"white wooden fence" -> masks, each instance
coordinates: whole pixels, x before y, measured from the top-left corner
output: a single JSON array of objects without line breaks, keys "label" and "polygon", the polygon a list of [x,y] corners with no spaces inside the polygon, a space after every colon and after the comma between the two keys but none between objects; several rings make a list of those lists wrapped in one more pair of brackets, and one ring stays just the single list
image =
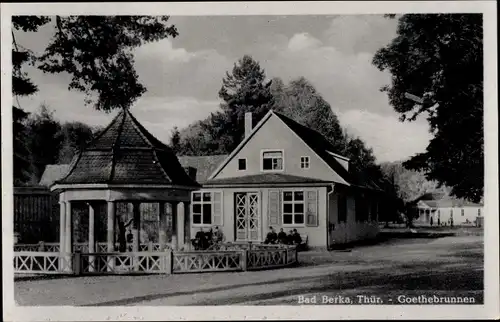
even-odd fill
[{"label": "white wooden fence", "polygon": [[102,274],[133,274],[137,273],[146,274],[190,273],[232,271],[242,271],[285,267],[297,263],[297,246],[281,246],[253,245],[249,246],[235,245],[222,246],[220,250],[196,251],[185,251],[173,252],[169,249],[161,252],[148,245],[148,249],[155,249],[151,251],[129,252],[122,253],[116,252],[111,253],[105,252],[88,253],[88,252],[63,253],[51,251],[14,251],[14,273],[19,274],[70,274],[79,275]]}]

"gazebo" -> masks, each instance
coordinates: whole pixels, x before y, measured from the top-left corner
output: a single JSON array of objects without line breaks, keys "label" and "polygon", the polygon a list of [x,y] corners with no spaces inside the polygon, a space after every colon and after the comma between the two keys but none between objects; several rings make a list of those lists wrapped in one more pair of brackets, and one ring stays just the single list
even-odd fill
[{"label": "gazebo", "polygon": [[[190,221],[189,210],[190,192],[201,187],[193,178],[188,175],[171,149],[156,138],[141,125],[128,109],[123,109],[99,135],[75,156],[70,165],[66,176],[52,185],[51,190],[59,193],[60,213],[60,253],[73,253],[73,217],[72,204],[76,203],[88,205],[88,253],[95,253],[96,205],[107,205],[106,217],[107,227],[107,253],[115,252],[116,242],[115,227],[117,223],[116,212],[116,202],[125,202],[132,205],[131,231],[132,235],[132,252],[140,251],[140,241],[141,203],[158,203],[159,231],[158,230],[159,251],[163,251],[167,246],[167,224],[166,205],[171,207],[172,249],[177,250],[180,244],[189,243]],[[177,206],[183,203],[183,211],[177,211]]]}]

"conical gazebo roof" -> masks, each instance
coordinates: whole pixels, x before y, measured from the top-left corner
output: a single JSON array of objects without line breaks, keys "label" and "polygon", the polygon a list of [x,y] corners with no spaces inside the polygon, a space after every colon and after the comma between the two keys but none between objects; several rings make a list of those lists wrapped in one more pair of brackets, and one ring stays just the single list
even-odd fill
[{"label": "conical gazebo roof", "polygon": [[123,109],[102,132],[99,136],[89,143],[72,161],[66,176],[54,184],[95,184],[100,183],[104,184],[135,185],[167,185],[196,187],[200,185],[189,177],[171,149],[156,138],[141,125],[128,109]]}]

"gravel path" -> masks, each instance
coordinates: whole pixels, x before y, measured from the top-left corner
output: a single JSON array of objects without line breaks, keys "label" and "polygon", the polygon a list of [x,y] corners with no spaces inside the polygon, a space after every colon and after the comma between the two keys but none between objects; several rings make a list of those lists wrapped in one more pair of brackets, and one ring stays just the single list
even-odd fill
[{"label": "gravel path", "polygon": [[483,243],[481,235],[433,239],[405,240],[389,241],[383,244],[356,248],[350,252],[299,252],[300,267],[263,271],[226,273],[180,274],[173,275],[74,277],[31,280],[20,280],[15,282],[15,299],[19,305],[71,305],[84,306],[91,305],[106,306],[129,305],[175,305],[286,304],[296,303],[299,295],[334,295],[353,296],[360,294],[395,294],[405,291],[415,293],[449,291],[458,295],[471,294],[482,302],[483,276]]}]

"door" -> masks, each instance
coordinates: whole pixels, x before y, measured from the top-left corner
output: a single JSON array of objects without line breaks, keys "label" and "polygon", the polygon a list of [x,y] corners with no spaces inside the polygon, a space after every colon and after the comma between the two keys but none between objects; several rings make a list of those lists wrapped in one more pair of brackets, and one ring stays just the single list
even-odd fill
[{"label": "door", "polygon": [[236,227],[236,241],[258,241],[260,236],[259,232],[260,228],[259,194],[255,192],[240,192],[235,194],[235,208],[236,218],[235,223]]}]

